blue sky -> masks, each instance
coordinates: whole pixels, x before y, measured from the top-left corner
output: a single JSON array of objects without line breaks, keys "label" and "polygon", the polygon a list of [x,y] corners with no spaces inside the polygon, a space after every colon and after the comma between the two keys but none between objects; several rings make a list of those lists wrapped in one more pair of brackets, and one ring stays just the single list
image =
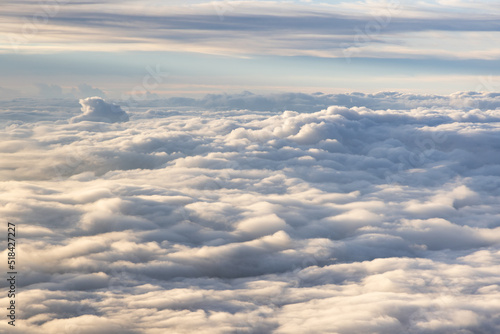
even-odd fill
[{"label": "blue sky", "polygon": [[263,1],[146,1],[139,4],[129,1],[111,1],[67,3],[53,1],[44,2],[28,1],[20,3],[7,1],[0,16],[0,69],[2,76],[0,83],[0,97],[39,95],[38,86],[42,84],[58,86],[65,93],[84,83],[100,89],[112,98],[134,93],[148,77],[148,68],[157,69],[165,75],[159,83],[147,86],[150,93],[162,96],[187,96],[218,92],[237,92],[247,90],[258,92],[281,92],[288,91],[337,93],[354,91],[373,92],[391,90],[446,94],[458,91],[490,90],[495,84],[485,86],[482,81],[499,82],[500,49],[494,41],[498,39],[500,27],[500,5],[494,1]]}]

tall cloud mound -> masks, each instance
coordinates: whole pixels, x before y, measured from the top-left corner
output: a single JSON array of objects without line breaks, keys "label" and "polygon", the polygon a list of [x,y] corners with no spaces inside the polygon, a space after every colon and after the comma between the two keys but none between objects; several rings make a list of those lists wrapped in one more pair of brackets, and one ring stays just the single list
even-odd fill
[{"label": "tall cloud mound", "polygon": [[126,122],[130,119],[126,112],[122,110],[120,106],[110,103],[106,102],[103,98],[99,97],[90,97],[85,99],[80,99],[79,103],[81,104],[83,114],[72,118],[71,121],[72,123],[84,121],[103,122],[109,123]]}]

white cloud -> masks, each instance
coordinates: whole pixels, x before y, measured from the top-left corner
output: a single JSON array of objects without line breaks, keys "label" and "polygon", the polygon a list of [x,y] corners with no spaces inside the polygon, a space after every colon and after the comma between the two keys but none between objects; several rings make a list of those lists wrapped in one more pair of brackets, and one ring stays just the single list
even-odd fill
[{"label": "white cloud", "polygon": [[81,98],[85,98],[89,96],[101,96],[101,97],[105,96],[105,94],[101,89],[93,87],[89,85],[84,83],[79,85],[75,88],[72,89],[72,94],[77,97]]},{"label": "white cloud", "polygon": [[[498,7],[488,1],[427,2],[415,4],[396,1],[363,1],[329,4],[321,2],[297,3],[278,1],[203,1],[193,4],[149,1],[140,3],[107,1],[97,3],[75,4],[68,2],[62,4],[54,3],[51,10],[35,1],[27,1],[11,6],[2,15],[0,29],[6,37],[0,48],[0,52],[9,53],[14,50],[30,53],[74,51],[160,51],[189,52],[247,57],[258,54],[265,55],[329,57],[339,58],[352,57],[420,58],[424,57],[474,59],[499,59],[499,49],[489,41],[498,37]],[[453,38],[453,42],[439,50],[434,46],[450,40],[449,32],[457,36],[461,34],[475,34],[465,48],[460,42],[463,38]],[[70,46],[68,42],[77,39],[81,42]],[[441,34],[448,34],[447,38],[442,38]],[[452,53],[443,50],[455,49]],[[142,29],[146,25],[152,29]]]},{"label": "white cloud", "polygon": [[[500,310],[498,280],[500,244],[498,151],[500,110],[497,93],[459,93],[448,96],[383,93],[376,94],[302,95],[287,94],[263,96],[249,94],[217,96],[185,101],[189,106],[179,105],[176,99],[143,102],[128,112],[127,123],[119,106],[96,97],[81,100],[83,115],[74,100],[9,101],[0,113],[2,144],[0,148],[0,216],[18,225],[22,235],[19,247],[20,294],[23,316],[17,328],[20,333],[162,333],[166,332],[336,333],[497,333]],[[275,110],[277,101],[288,101],[291,111]],[[236,100],[249,110],[232,110]],[[0,322],[0,331],[8,331],[5,322]]]},{"label": "white cloud", "polygon": [[112,123],[119,122],[127,122],[129,118],[126,112],[122,110],[120,106],[113,104],[108,103],[103,99],[99,97],[90,97],[85,99],[81,99],[80,102],[82,109],[83,114],[75,117],[70,120],[74,123],[83,121],[104,122]]}]

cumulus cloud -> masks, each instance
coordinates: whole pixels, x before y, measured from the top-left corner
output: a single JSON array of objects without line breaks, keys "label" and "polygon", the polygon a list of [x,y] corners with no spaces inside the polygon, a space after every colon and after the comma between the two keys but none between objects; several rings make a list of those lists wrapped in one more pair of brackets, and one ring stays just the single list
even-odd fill
[{"label": "cumulus cloud", "polygon": [[96,88],[84,83],[79,85],[75,88],[72,89],[72,94],[77,97],[82,98],[90,96],[96,96],[105,97],[106,94],[100,89]]},{"label": "cumulus cloud", "polygon": [[[500,110],[496,93],[459,93],[448,96],[387,93],[374,94],[256,95],[248,93],[238,94],[241,103],[234,111],[233,96],[209,96],[198,99],[174,100],[143,101],[129,111],[126,123],[121,108],[96,97],[81,100],[82,116],[75,101],[12,100],[0,112],[2,120],[20,112],[20,119],[3,122],[0,128],[0,215],[20,226],[19,266],[22,315],[16,328],[21,333],[194,333],[404,333],[494,333],[500,331],[500,310],[498,281],[500,246],[498,152]],[[277,99],[290,100],[290,110],[264,109]],[[208,108],[206,102],[221,100],[228,101]],[[0,322],[0,331],[9,331],[6,322]],[[240,110],[246,106],[255,106],[255,110]],[[346,102],[325,106],[330,101]]]},{"label": "cumulus cloud", "polygon": [[[37,87],[40,97],[51,99],[52,98],[66,99],[77,98],[86,98],[90,96],[96,96],[105,97],[106,94],[101,89],[93,87],[85,83],[81,84],[76,87],[72,87],[66,89],[56,84],[39,83],[35,85]],[[0,86],[0,94],[2,92]]]},{"label": "cumulus cloud", "polygon": [[63,97],[63,90],[61,86],[54,84],[38,83],[40,84],[36,84],[37,87],[39,91],[39,95],[42,97],[49,98],[56,98]]},{"label": "cumulus cloud", "polygon": [[[145,107],[198,108],[202,110],[231,110],[272,111],[276,112],[286,110],[291,110],[301,112],[309,112],[319,111],[333,105],[349,107],[367,107],[374,110],[383,109],[415,109],[420,107],[431,109],[438,108],[466,110],[470,111],[476,109],[487,111],[500,107],[500,94],[492,92],[460,92],[448,95],[424,95],[396,92],[382,92],[370,94],[358,92],[339,94],[327,94],[319,92],[313,94],[297,93],[279,93],[263,95],[246,91],[238,94],[208,94],[200,98],[185,98],[176,97],[136,103],[138,105],[144,104]],[[470,116],[482,117],[477,113]],[[160,112],[154,109],[150,112]]]},{"label": "cumulus cloud", "polygon": [[82,107],[81,110],[83,114],[72,118],[71,121],[72,123],[85,121],[100,122],[114,123],[119,122],[127,122],[129,118],[126,112],[122,110],[120,106],[107,102],[100,97],[92,97],[88,98],[79,100]]}]

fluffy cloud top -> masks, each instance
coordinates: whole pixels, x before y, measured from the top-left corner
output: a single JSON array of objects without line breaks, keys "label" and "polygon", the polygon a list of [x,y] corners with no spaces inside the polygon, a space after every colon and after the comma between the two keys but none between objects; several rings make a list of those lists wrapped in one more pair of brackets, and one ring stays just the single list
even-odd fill
[{"label": "fluffy cloud top", "polygon": [[[423,108],[454,108],[466,111],[477,109],[484,110],[492,110],[500,107],[500,94],[492,92],[460,92],[444,96],[431,94],[424,95],[395,92],[382,92],[371,94],[356,92],[341,94],[327,94],[319,92],[313,94],[295,93],[285,93],[262,95],[246,91],[238,94],[209,94],[200,98],[183,98],[175,97],[144,102],[144,107],[198,108],[202,110],[229,110],[274,111],[291,110],[308,113],[325,109],[333,105],[338,105],[348,107],[355,107],[364,106],[375,110],[386,109],[397,109],[401,110]],[[139,106],[143,103],[137,102]],[[478,88],[487,88],[483,86]]]},{"label": "fluffy cloud top", "polygon": [[126,112],[122,110],[120,106],[115,104],[109,103],[100,97],[89,97],[91,98],[81,99],[79,101],[82,107],[81,110],[83,114],[72,118],[71,122],[75,123],[76,122],[86,121],[101,122],[113,123],[120,122],[126,122],[130,119]]},{"label": "fluffy cloud top", "polygon": [[[366,105],[329,107],[319,110],[311,103],[309,112],[285,111],[211,110],[152,105],[131,108],[129,123],[66,122],[79,111],[73,104],[43,106],[40,101],[12,101],[0,113],[4,120],[23,102],[26,118],[2,122],[0,153],[0,215],[19,226],[21,237],[19,241],[19,300],[23,300],[16,330],[20,333],[235,333],[495,333],[500,331],[500,291],[497,274],[500,270],[499,173],[500,108],[493,108],[496,96],[467,93],[444,97],[388,93],[359,97]],[[98,100],[82,100],[88,108],[100,109]],[[9,332],[6,322],[0,322],[0,331]],[[375,108],[384,104],[398,107]]]}]

